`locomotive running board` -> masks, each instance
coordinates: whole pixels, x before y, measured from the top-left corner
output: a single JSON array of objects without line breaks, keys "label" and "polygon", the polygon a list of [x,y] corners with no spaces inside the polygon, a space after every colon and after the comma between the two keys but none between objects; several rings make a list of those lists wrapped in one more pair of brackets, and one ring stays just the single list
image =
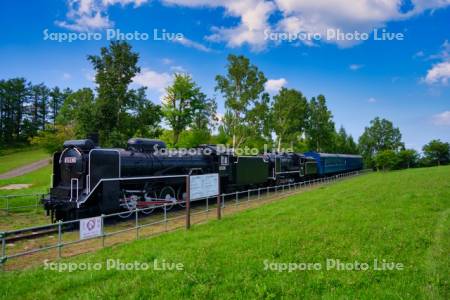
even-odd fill
[{"label": "locomotive running board", "polygon": [[77,208],[80,208],[81,205],[89,200],[89,199],[94,193],[98,187],[98,186],[104,182],[117,181],[141,180],[157,179],[174,178],[186,178],[190,175],[167,175],[165,176],[156,176],[136,177],[126,177],[108,178],[104,178],[99,180],[95,186],[83,200],[77,202]]}]

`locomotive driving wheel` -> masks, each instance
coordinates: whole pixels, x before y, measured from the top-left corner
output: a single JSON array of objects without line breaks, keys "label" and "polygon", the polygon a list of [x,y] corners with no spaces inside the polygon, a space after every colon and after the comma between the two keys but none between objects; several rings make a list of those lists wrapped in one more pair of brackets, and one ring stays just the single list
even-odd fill
[{"label": "locomotive driving wheel", "polygon": [[177,198],[178,198],[180,202],[178,203],[180,207],[185,208],[186,206],[186,193],[185,188],[182,184],[178,189],[177,194]]},{"label": "locomotive driving wheel", "polygon": [[141,212],[146,215],[148,215],[152,213],[155,209],[156,207],[153,205],[151,205],[151,202],[157,201],[157,196],[155,192],[149,191],[144,194],[144,203],[148,205],[147,208],[143,209],[142,210]]},{"label": "locomotive driving wheel", "polygon": [[167,211],[172,209],[175,204],[177,203],[176,194],[176,193],[173,187],[169,186],[164,186],[166,187],[163,187],[160,193],[160,199],[164,201],[167,201],[166,208]]}]

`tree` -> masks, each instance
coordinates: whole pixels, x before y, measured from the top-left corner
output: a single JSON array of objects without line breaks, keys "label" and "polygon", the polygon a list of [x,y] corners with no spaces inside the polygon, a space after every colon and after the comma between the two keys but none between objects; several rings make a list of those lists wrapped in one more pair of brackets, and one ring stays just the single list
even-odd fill
[{"label": "tree", "polygon": [[88,59],[92,64],[96,72],[95,80],[97,85],[98,98],[96,102],[96,109],[97,113],[96,118],[101,125],[100,130],[102,140],[108,143],[109,135],[113,132],[121,132],[121,113],[125,112],[132,98],[128,87],[135,75],[141,71],[137,64],[139,57],[137,53],[131,51],[131,46],[125,42],[116,41],[111,43],[108,48],[102,46],[100,56],[89,55]]},{"label": "tree", "polygon": [[75,135],[80,138],[85,138],[90,133],[96,132],[101,125],[96,119],[97,114],[96,111],[96,105],[93,91],[89,88],[84,88],[70,94],[65,100],[60,110],[57,120],[57,124],[59,124],[63,127],[71,127]]},{"label": "tree", "polygon": [[446,164],[450,162],[450,145],[449,143],[445,143],[439,140],[432,140],[427,144],[423,147],[423,151],[426,159],[427,159],[431,162],[438,165],[438,166],[442,164]]},{"label": "tree", "polygon": [[200,110],[205,110],[206,103],[205,100],[206,98],[200,89],[192,79],[190,75],[178,73],[174,75],[173,84],[166,89],[167,94],[165,95],[162,107],[162,112],[173,133],[172,142],[173,146],[177,146],[181,132],[193,123],[195,114]]},{"label": "tree", "polygon": [[10,144],[21,141],[26,141],[27,137],[26,133],[29,131],[25,130],[25,121],[26,107],[29,95],[30,85],[24,78],[12,78],[14,79],[4,80],[0,82],[0,100],[1,104],[0,127],[0,138],[2,142],[7,142]]},{"label": "tree", "polygon": [[331,111],[329,111],[326,105],[326,100],[323,95],[319,95],[317,99],[313,97],[310,102],[308,108],[308,112],[309,116],[306,128],[306,134],[308,145],[310,150],[314,150],[320,152],[332,151],[334,146],[335,127],[334,123],[332,119],[333,117]]},{"label": "tree", "polygon": [[162,130],[160,125],[162,117],[162,113],[161,106],[153,103],[145,96],[145,88],[141,88],[135,91],[132,91],[132,104],[129,108],[129,113],[124,113],[122,118],[128,120],[127,126],[128,130],[127,137],[134,136],[136,137],[141,136],[152,138],[160,137]]},{"label": "tree", "polygon": [[419,156],[419,155],[416,150],[412,149],[406,149],[398,152],[397,157],[397,167],[398,169],[402,169],[414,167],[418,164]]},{"label": "tree", "polygon": [[62,149],[63,144],[66,140],[74,138],[75,134],[71,125],[63,126],[65,125],[56,125],[41,131],[35,136],[30,139],[31,144],[39,145],[41,147],[51,154]]},{"label": "tree", "polygon": [[338,153],[349,154],[357,154],[358,152],[358,148],[352,136],[347,134],[346,130],[342,125],[339,130],[336,134],[335,141],[335,149],[334,151]]},{"label": "tree", "polygon": [[393,169],[397,164],[397,158],[396,153],[392,150],[382,150],[375,155],[374,159],[375,165],[378,170],[380,170],[380,169],[384,171]]},{"label": "tree", "polygon": [[32,101],[31,108],[31,121],[33,125],[34,133],[35,133],[39,130],[44,130],[47,122],[50,91],[43,83],[36,85],[31,86],[31,97]]},{"label": "tree", "polygon": [[274,101],[272,109],[272,115],[273,119],[272,122],[273,128],[277,136],[278,151],[280,152],[283,140],[291,142],[301,136],[305,129],[307,121],[307,116],[308,104],[307,100],[300,91],[293,89],[282,88],[276,96],[274,96]]},{"label": "tree", "polygon": [[373,159],[374,155],[380,151],[386,150],[390,150],[397,151],[404,147],[404,145],[401,141],[402,136],[399,129],[393,126],[393,123],[385,119],[381,119],[378,117],[370,122],[370,126],[365,128],[364,132],[359,139],[359,144],[360,150],[364,158],[367,165],[372,167],[373,163]]},{"label": "tree", "polygon": [[[249,59],[243,56],[229,55],[227,59],[228,63],[227,68],[227,72],[226,76],[216,75],[216,91],[220,91],[225,99],[225,107],[227,111],[226,129],[233,138],[233,148],[239,148],[251,135],[256,136],[255,131],[261,130],[261,125],[264,121],[260,122],[262,116],[258,113],[250,113],[252,109],[264,110],[265,106],[264,102],[267,102],[267,96],[261,97],[264,91],[264,86],[267,80],[263,73],[255,66],[250,63]],[[258,103],[263,104],[258,107]],[[252,116],[252,120],[248,119]]]},{"label": "tree", "polygon": [[51,119],[54,127],[55,125],[56,127],[56,120],[61,107],[64,103],[65,99],[70,95],[72,91],[68,88],[63,91],[61,91],[59,87],[54,87],[50,92],[49,97],[50,95],[49,107],[50,105],[51,115]]},{"label": "tree", "polygon": [[200,104],[195,109],[193,113],[193,121],[191,126],[193,130],[208,131],[215,128],[218,122],[217,111],[217,103],[214,98],[208,98],[203,92],[198,94]]}]

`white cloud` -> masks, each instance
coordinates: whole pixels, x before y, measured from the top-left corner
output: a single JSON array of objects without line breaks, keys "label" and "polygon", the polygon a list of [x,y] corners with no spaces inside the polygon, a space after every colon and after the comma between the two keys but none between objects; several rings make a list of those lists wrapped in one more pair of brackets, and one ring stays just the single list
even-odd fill
[{"label": "white cloud", "polygon": [[285,78],[282,78],[278,79],[270,79],[265,83],[265,87],[266,91],[273,93],[275,93],[277,92],[283,87],[287,84],[287,80]]},{"label": "white cloud", "polygon": [[133,83],[142,86],[147,87],[148,89],[156,91],[160,93],[164,93],[166,87],[170,85],[172,81],[171,75],[165,72],[161,73],[151,70],[147,68],[143,68],[140,73],[136,75],[133,79]]},{"label": "white cloud", "polygon": [[427,72],[425,78],[422,78],[422,81],[430,85],[439,84],[447,85],[450,78],[450,44],[447,40],[441,46],[442,50],[437,54],[432,55],[427,59],[434,60],[438,60],[438,62],[433,65]]},{"label": "white cloud", "polygon": [[368,103],[376,103],[377,101],[378,100],[372,97],[371,96],[368,100]]},{"label": "white cloud", "polygon": [[66,16],[69,21],[56,21],[55,24],[59,26],[70,30],[82,32],[87,31],[93,31],[113,27],[114,23],[109,18],[107,11],[108,7],[112,5],[119,4],[123,6],[133,4],[135,8],[147,2],[147,0],[67,0],[68,10]]},{"label": "white cloud", "polygon": [[213,51],[209,48],[197,42],[196,42],[184,37],[183,37],[179,39],[173,39],[172,41],[180,44],[187,47],[192,48],[205,52],[209,52]]},{"label": "white cloud", "polygon": [[[384,27],[388,22],[405,20],[428,10],[434,10],[450,5],[450,0],[411,0],[412,8],[408,11],[403,11],[404,0],[355,0],[350,2],[346,0],[206,0],[160,0],[164,5],[176,5],[193,8],[199,7],[224,8],[225,16],[238,19],[237,24],[230,27],[222,27],[218,24],[211,28],[212,34],[206,37],[209,41],[225,42],[228,47],[239,47],[247,44],[255,51],[264,50],[269,41],[265,37],[264,31],[280,30],[295,34],[302,33],[326,35],[327,29],[339,30],[345,33],[351,33],[355,31],[362,33],[369,33],[375,28]],[[69,21],[56,22],[63,27],[80,31],[110,27],[114,24],[109,18],[107,11],[109,6],[119,4],[123,6],[133,4],[137,8],[148,0],[68,0],[69,11],[66,16]],[[211,50],[196,42],[184,38],[180,43],[207,52]],[[324,42],[337,44],[343,47],[349,47],[359,42],[353,41],[342,41],[335,38]],[[279,21],[271,23],[271,19],[275,15]],[[306,41],[305,44],[312,46],[314,43]],[[281,13],[279,17],[276,13]]]},{"label": "white cloud", "polygon": [[349,64],[349,69],[353,71],[356,71],[364,67],[364,65],[358,64],[351,64],[350,66]]},{"label": "white cloud", "polygon": [[450,111],[444,111],[444,112],[437,114],[432,117],[433,124],[438,125],[446,126],[450,125]]},{"label": "white cloud", "polygon": [[170,65],[174,63],[175,62],[171,59],[167,58],[163,58],[162,61],[162,63],[166,65]]},{"label": "white cloud", "polygon": [[177,65],[173,65],[175,66],[171,66],[170,69],[175,72],[178,73],[187,73],[187,71],[183,66]]},{"label": "white cloud", "polygon": [[429,70],[428,70],[427,74],[424,80],[427,84],[437,84],[441,83],[442,84],[447,85],[450,78],[450,61],[445,61],[447,62],[443,62],[433,65],[433,67]]},{"label": "white cloud", "polygon": [[64,72],[62,76],[63,80],[70,80],[72,76],[71,75],[70,73]]}]

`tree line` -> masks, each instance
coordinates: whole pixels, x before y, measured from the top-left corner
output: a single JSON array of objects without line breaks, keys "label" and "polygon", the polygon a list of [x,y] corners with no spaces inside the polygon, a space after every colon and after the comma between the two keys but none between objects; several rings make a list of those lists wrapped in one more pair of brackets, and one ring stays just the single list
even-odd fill
[{"label": "tree line", "polygon": [[[366,166],[382,169],[413,167],[422,164],[448,164],[449,158],[443,154],[448,143],[433,141],[429,146],[434,150],[424,151],[426,155],[420,162],[418,153],[405,147],[401,140],[401,132],[389,120],[375,118],[356,143],[342,126],[337,130],[324,94],[308,99],[297,89],[282,88],[272,97],[264,90],[267,79],[262,71],[243,56],[229,55],[224,73],[215,77],[215,91],[221,95],[225,102],[225,113],[219,118],[216,99],[205,94],[189,73],[175,73],[171,84],[167,89],[161,105],[155,104],[147,98],[145,88],[134,89],[130,87],[133,79],[141,70],[138,64],[139,56],[127,42],[113,42],[107,47],[102,47],[99,54],[86,57],[95,71],[96,90],[86,87],[73,92],[69,89],[49,88],[42,84],[34,85],[21,78],[0,81],[0,140],[5,144],[29,142],[42,145],[51,152],[57,150],[65,139],[84,138],[92,133],[98,133],[101,145],[105,147],[124,147],[129,137],[140,137],[159,138],[167,142],[170,147],[193,147],[207,143],[227,144],[235,148],[254,148],[264,151],[266,146],[270,150],[314,151],[364,155]],[[439,152],[436,158],[436,148]]]},{"label": "tree line", "polygon": [[3,145],[8,144],[12,145],[15,144],[26,143],[41,130],[45,130],[48,124],[55,125],[57,116],[64,101],[71,92],[70,88],[62,90],[58,87],[50,88],[42,84],[33,84],[23,78],[14,78],[7,80],[0,80],[0,140]]}]

